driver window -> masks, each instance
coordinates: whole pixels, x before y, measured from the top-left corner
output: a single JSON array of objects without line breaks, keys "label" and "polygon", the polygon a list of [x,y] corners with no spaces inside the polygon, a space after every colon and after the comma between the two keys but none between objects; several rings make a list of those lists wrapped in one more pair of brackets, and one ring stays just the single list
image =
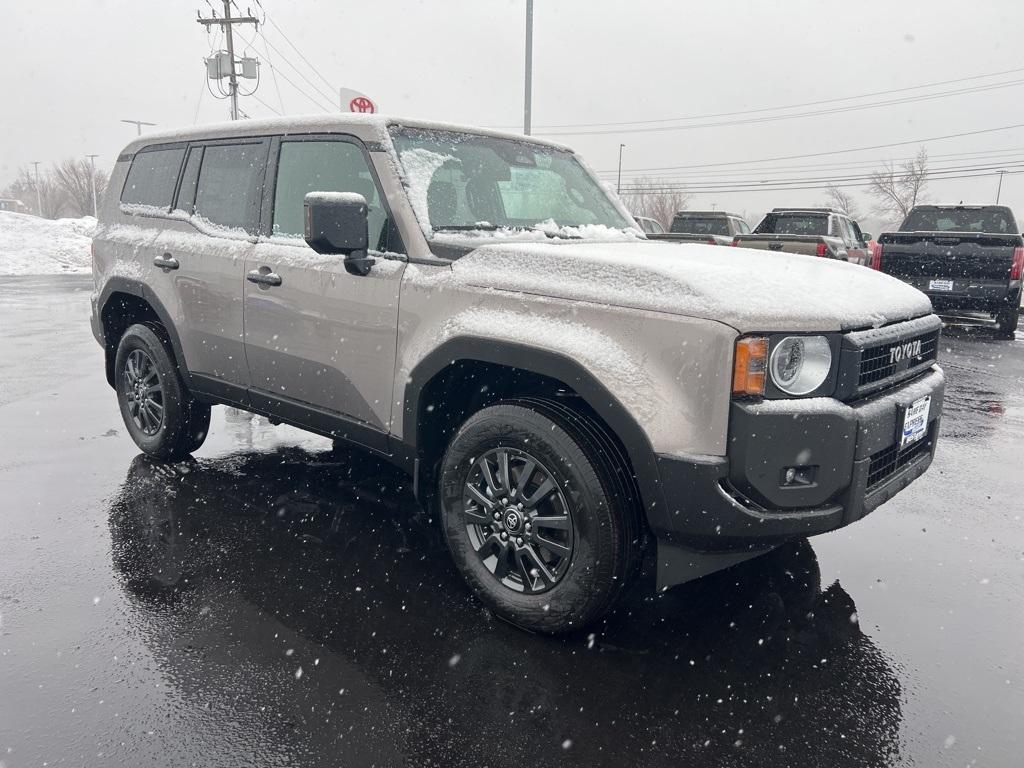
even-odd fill
[{"label": "driver window", "polygon": [[355,144],[343,141],[318,141],[285,141],[281,143],[276,183],[272,233],[276,236],[301,238],[304,233],[304,198],[307,193],[316,191],[360,193],[366,200],[369,208],[368,223],[370,248],[380,251],[387,251],[387,214],[381,202],[381,198],[362,149]]}]

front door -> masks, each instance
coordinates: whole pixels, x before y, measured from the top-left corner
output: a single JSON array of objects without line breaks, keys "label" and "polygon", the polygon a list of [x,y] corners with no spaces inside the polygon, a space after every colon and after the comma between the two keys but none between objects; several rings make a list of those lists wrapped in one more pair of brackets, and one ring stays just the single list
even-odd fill
[{"label": "front door", "polygon": [[[257,408],[281,415],[287,420],[383,449],[389,429],[397,342],[398,297],[405,260],[392,253],[401,247],[364,147],[357,140],[339,136],[282,138],[270,152],[277,160],[270,215],[271,233],[259,240],[246,261],[247,278],[244,289],[245,348],[250,374],[252,403]],[[304,242],[304,196],[313,191],[358,192],[368,201],[371,252],[378,260],[366,277],[346,273],[342,256],[319,256]]]}]

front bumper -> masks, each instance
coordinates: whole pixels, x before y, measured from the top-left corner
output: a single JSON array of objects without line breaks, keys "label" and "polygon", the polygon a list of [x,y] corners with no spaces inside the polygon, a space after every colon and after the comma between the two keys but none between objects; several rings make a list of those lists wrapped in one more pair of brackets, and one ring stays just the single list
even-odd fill
[{"label": "front bumper", "polygon": [[[829,398],[734,403],[730,426],[728,457],[691,457],[657,456],[658,468],[669,514],[660,517],[668,523],[653,533],[664,543],[709,552],[760,551],[796,537],[815,535],[843,527],[867,515],[923,473],[931,463],[938,434],[945,382],[941,369],[934,365],[929,371],[903,385],[849,405]],[[931,397],[926,437],[900,452],[897,444],[903,409],[925,395]],[[786,466],[814,466],[813,483],[792,487],[782,483]]]}]

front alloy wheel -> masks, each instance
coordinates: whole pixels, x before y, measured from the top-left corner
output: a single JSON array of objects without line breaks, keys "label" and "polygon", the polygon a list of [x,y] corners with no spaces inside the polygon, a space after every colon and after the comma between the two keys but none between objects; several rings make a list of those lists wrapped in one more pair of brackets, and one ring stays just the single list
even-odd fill
[{"label": "front alloy wheel", "polygon": [[537,398],[525,398],[490,405],[471,415],[454,435],[440,463],[439,508],[445,538],[457,568],[473,591],[495,614],[515,624],[535,631],[556,633],[580,629],[604,616],[636,571],[640,556],[639,511],[628,483],[630,476],[612,461],[615,450],[597,422],[556,400]]},{"label": "front alloy wheel", "polygon": [[532,456],[520,450],[509,448],[497,448],[482,455],[473,463],[465,485],[463,500],[466,530],[477,556],[498,582],[516,592],[531,594],[543,592],[557,584],[566,573],[573,554],[573,527],[570,509],[551,472]]}]

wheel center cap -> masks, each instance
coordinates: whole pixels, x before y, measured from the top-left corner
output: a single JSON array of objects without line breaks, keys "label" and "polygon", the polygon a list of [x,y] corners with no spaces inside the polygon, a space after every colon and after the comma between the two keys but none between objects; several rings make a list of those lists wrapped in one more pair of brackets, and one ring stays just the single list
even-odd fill
[{"label": "wheel center cap", "polygon": [[504,513],[504,523],[506,530],[510,533],[519,533],[523,523],[522,517],[518,511],[510,509]]}]

